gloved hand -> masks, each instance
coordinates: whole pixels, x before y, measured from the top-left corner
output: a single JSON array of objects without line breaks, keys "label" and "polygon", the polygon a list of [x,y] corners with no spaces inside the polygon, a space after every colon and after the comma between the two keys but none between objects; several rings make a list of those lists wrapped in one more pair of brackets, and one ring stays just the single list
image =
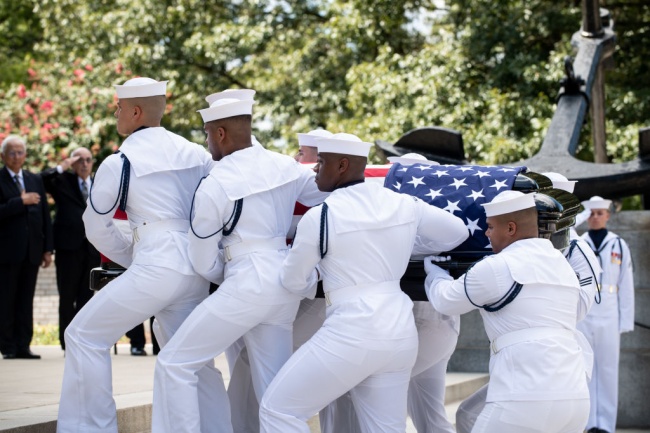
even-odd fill
[{"label": "gloved hand", "polygon": [[575,223],[575,227],[577,227],[584,223],[588,219],[591,214],[591,210],[589,209],[584,209],[584,210],[577,215],[576,214]]},{"label": "gloved hand", "polygon": [[451,257],[433,256],[429,256],[424,259],[424,267],[427,274],[425,281],[425,289],[429,288],[435,279],[441,278],[446,279],[450,279],[449,272],[445,270],[434,264],[436,262],[448,261]]}]

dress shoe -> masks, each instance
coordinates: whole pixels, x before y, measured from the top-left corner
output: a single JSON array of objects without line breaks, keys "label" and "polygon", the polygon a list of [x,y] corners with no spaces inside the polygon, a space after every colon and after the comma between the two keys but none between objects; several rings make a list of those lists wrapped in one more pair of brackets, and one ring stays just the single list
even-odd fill
[{"label": "dress shoe", "polygon": [[142,348],[132,347],[131,350],[131,355],[134,356],[146,356],[147,354],[147,352]]},{"label": "dress shoe", "polygon": [[15,356],[18,359],[41,359],[41,356],[32,352],[31,350],[27,349],[28,350],[18,351]]},{"label": "dress shoe", "polygon": [[16,358],[16,354],[14,353],[5,353],[7,354],[3,354],[3,359],[14,359]]}]

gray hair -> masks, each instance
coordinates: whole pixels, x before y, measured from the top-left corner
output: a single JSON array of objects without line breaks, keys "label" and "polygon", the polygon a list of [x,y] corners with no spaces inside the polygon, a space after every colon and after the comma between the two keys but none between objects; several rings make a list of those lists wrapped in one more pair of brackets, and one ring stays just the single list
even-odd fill
[{"label": "gray hair", "polygon": [[0,151],[4,156],[6,149],[7,145],[13,143],[17,143],[22,145],[24,150],[26,151],[26,145],[25,140],[21,137],[17,135],[9,135],[3,140],[1,146]]}]

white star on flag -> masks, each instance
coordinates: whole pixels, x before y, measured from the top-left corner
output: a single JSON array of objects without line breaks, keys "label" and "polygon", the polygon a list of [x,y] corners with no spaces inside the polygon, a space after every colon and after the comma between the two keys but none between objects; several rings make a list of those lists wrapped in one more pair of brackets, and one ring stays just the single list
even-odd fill
[{"label": "white star on flag", "polygon": [[516,171],[513,169],[507,168],[503,168],[498,171],[507,172]]},{"label": "white star on flag", "polygon": [[498,192],[502,187],[507,187],[507,181],[505,180],[501,181],[495,180],[495,184],[489,187],[494,188],[496,188]]},{"label": "white star on flag", "polygon": [[393,186],[395,189],[400,190],[401,186],[402,185],[398,182],[396,182]]},{"label": "white star on flag", "polygon": [[430,189],[430,192],[424,196],[431,197],[431,200],[433,200],[437,197],[442,196],[441,191],[441,189],[436,190]]},{"label": "white star on flag", "polygon": [[488,243],[484,248],[488,249],[492,249],[492,246],[490,240]]},{"label": "white star on flag", "polygon": [[438,170],[432,175],[437,175],[438,177],[439,178],[443,176],[448,175],[448,171],[444,170]]},{"label": "white star on flag", "polygon": [[475,170],[471,167],[458,167],[458,171],[459,170],[464,172],[470,170],[468,171]]},{"label": "white star on flag", "polygon": [[473,191],[472,189],[472,193],[465,197],[470,197],[474,199],[474,201],[481,197],[486,197],[482,194],[483,190],[482,188],[480,191]]},{"label": "white star on flag", "polygon": [[478,176],[481,178],[487,176],[489,177],[490,176],[489,172],[477,171],[478,172],[473,175]]},{"label": "white star on flag", "polygon": [[422,171],[431,169],[432,168],[428,165],[419,165],[421,166],[417,167],[418,168]]},{"label": "white star on flag", "polygon": [[467,218],[468,224],[466,224],[466,227],[470,230],[472,237],[477,229],[482,231],[482,227],[481,229],[478,224],[479,219],[473,220],[469,220],[471,219]]},{"label": "white star on flag", "polygon": [[405,172],[408,170],[408,167],[404,167],[400,169],[400,171]]},{"label": "white star on flag", "polygon": [[466,178],[462,179],[454,179],[454,182],[448,186],[455,186],[457,191],[461,186],[466,186],[468,185],[464,182]]},{"label": "white star on flag", "polygon": [[425,183],[423,181],[423,177],[418,178],[414,177],[412,177],[411,181],[410,181],[406,183],[411,184],[415,187],[413,188],[417,188],[418,185],[425,185]]},{"label": "white star on flag", "polygon": [[462,210],[456,205],[458,204],[460,200],[455,202],[450,202],[448,199],[447,202],[447,206],[444,208],[443,209],[453,214],[453,212],[458,211],[460,212]]}]

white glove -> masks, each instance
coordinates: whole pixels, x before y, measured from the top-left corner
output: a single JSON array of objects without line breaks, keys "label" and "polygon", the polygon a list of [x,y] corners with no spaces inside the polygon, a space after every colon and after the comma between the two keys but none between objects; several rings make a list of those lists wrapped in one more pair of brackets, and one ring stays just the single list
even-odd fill
[{"label": "white glove", "polygon": [[446,261],[450,259],[450,257],[431,256],[424,258],[424,267],[427,274],[425,281],[425,289],[429,288],[435,279],[441,278],[445,279],[449,279],[449,272],[445,270],[434,264],[433,265],[433,261],[438,262]]},{"label": "white glove", "polygon": [[575,227],[577,227],[584,223],[588,219],[591,214],[591,210],[589,209],[584,209],[584,210],[577,215],[576,214],[575,223]]}]

